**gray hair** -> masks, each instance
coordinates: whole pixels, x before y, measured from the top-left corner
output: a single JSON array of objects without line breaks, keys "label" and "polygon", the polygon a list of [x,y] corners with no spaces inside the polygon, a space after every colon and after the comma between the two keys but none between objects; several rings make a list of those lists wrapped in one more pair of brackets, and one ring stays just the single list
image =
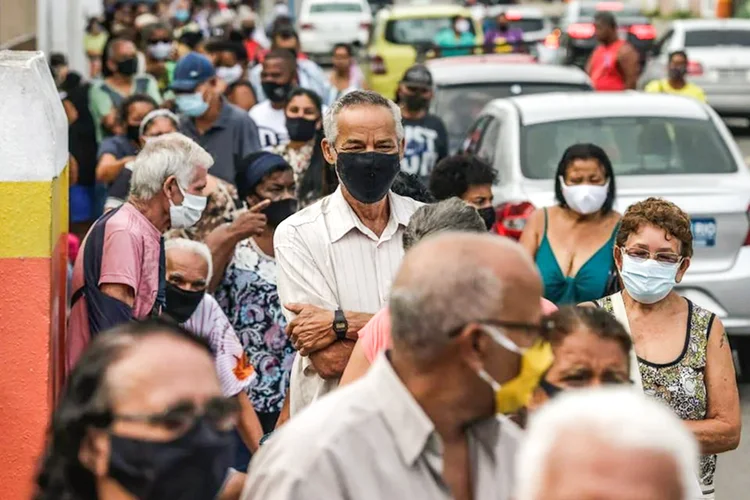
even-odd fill
[{"label": "gray hair", "polygon": [[168,254],[171,249],[179,249],[187,251],[201,257],[206,262],[208,271],[206,281],[209,284],[213,276],[213,268],[212,255],[210,249],[205,243],[184,238],[174,238],[166,241],[165,246],[165,253]]},{"label": "gray hair", "polygon": [[131,180],[130,195],[139,200],[149,200],[158,194],[167,178],[175,175],[180,186],[184,189],[193,181],[197,168],[208,169],[215,163],[210,154],[195,142],[187,137],[179,133],[170,133],[152,139],[148,141],[133,163],[133,172]]},{"label": "gray hair", "polygon": [[683,490],[683,499],[695,498],[694,493],[698,493],[697,477],[698,451],[697,442],[685,425],[667,406],[649,398],[633,388],[599,388],[568,391],[549,402],[533,415],[521,448],[516,458],[516,499],[521,500],[538,500],[543,478],[549,459],[560,438],[577,430],[594,444],[599,441],[619,449],[648,450],[669,454],[680,472],[680,480]]},{"label": "gray hair", "polygon": [[[392,337],[394,345],[405,348],[416,359],[427,360],[433,358],[450,342],[452,333],[471,322],[493,317],[502,306],[504,285],[490,269],[477,263],[475,259],[459,259],[451,258],[443,260],[440,269],[435,269],[409,272],[409,284],[396,284],[392,290],[389,306],[392,325]],[[458,236],[445,233],[427,239]],[[466,242],[467,250],[477,242],[472,239]],[[469,235],[459,234],[463,238]]]},{"label": "gray hair", "polygon": [[457,197],[453,197],[434,204],[425,205],[416,210],[409,221],[403,235],[403,249],[408,250],[423,238],[428,235],[442,231],[463,231],[481,233],[487,232],[485,223],[475,208],[469,205]]},{"label": "gray hair", "polygon": [[135,47],[135,43],[131,40],[127,38],[123,37],[117,37],[117,35],[107,47],[107,60],[109,61],[113,60],[118,46],[125,43],[132,43]]},{"label": "gray hair", "polygon": [[344,109],[359,106],[377,106],[386,108],[391,112],[395,125],[397,138],[399,142],[404,138],[404,130],[400,108],[392,101],[373,91],[365,90],[356,90],[343,95],[333,104],[328,109],[325,114],[323,121],[325,136],[331,144],[335,144],[338,134],[338,116]]}]

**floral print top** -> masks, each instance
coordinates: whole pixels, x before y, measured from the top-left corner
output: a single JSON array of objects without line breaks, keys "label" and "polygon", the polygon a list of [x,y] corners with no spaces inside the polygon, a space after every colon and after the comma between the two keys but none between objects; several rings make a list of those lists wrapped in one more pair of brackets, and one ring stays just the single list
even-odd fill
[{"label": "floral print top", "polygon": [[[685,345],[679,358],[668,364],[657,364],[638,358],[644,393],[667,403],[682,420],[705,420],[707,409],[707,390],[704,376],[706,364],[708,340],[715,315],[686,299],[688,303],[688,319]],[[703,455],[700,462],[700,483],[704,494],[712,492],[717,459],[716,455]],[[614,314],[611,295],[596,302],[607,311]]]},{"label": "floral print top", "polygon": [[276,280],[277,273],[275,260],[260,249],[251,237],[237,244],[232,260],[227,267],[224,278],[214,295],[232,324],[247,355],[249,363],[254,367],[257,375],[249,387],[250,398],[256,411],[264,414],[281,411],[289,382],[295,351],[285,331],[286,325],[277,291]]},{"label": "floral print top", "polygon": [[[284,144],[276,146],[270,151],[281,156],[290,164],[294,172],[294,177],[298,192],[300,188],[302,179],[311,163],[314,141],[312,140],[298,150],[290,148],[288,144]],[[307,200],[299,199],[300,209],[318,200],[311,199]]]}]

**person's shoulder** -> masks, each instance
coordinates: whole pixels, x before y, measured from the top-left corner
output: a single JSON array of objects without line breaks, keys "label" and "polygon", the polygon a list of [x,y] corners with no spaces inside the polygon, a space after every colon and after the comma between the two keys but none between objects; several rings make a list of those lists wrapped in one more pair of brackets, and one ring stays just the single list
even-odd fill
[{"label": "person's shoulder", "polygon": [[660,79],[656,79],[647,83],[644,89],[645,92],[650,92],[657,93],[661,91],[662,80]]},{"label": "person's shoulder", "polygon": [[688,89],[688,93],[692,96],[700,99],[705,101],[705,92],[700,86],[696,84],[691,82],[686,82],[686,88]]},{"label": "person's shoulder", "polygon": [[406,211],[411,215],[418,209],[426,204],[413,199],[409,197],[403,196],[391,191],[391,199],[393,203],[396,208],[402,208]]}]

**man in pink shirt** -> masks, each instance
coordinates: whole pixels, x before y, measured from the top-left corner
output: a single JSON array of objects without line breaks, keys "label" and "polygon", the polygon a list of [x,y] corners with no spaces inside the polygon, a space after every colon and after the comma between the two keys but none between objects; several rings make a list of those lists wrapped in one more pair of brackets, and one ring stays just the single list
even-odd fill
[{"label": "man in pink shirt", "polygon": [[148,142],[134,162],[130,196],[127,202],[117,209],[106,213],[94,224],[84,240],[73,269],[71,309],[66,347],[66,372],[70,371],[91,339],[100,332],[127,321],[160,314],[165,303],[164,280],[165,270],[162,233],[171,228],[187,228],[199,221],[206,204],[206,197],[201,195],[206,185],[207,171],[213,163],[211,156],[197,144],[185,136],[174,133],[155,138]]},{"label": "man in pink shirt", "polygon": [[[403,246],[406,251],[426,236],[442,231],[465,231],[483,233],[487,232],[486,225],[476,209],[457,198],[450,198],[436,204],[426,205],[418,209],[410,220],[403,237]],[[364,375],[378,353],[391,347],[391,328],[390,317],[388,309],[384,308],[371,318],[369,322],[360,330],[358,339],[341,380],[340,385],[350,383]],[[556,305],[542,298],[542,310],[545,315],[557,310]]]}]

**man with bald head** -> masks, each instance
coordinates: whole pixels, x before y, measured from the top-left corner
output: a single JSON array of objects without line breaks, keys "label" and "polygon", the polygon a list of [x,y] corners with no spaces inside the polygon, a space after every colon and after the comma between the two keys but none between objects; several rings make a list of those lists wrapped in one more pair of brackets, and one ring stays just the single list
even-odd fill
[{"label": "man with bald head", "polygon": [[504,387],[513,387],[522,372],[521,360],[539,335],[541,282],[533,263],[516,242],[490,235],[451,232],[424,239],[407,253],[393,285],[389,305],[392,318],[393,350],[380,354],[364,378],[317,401],[272,436],[253,460],[242,498],[307,499],[364,499],[403,498],[508,500],[512,491],[513,461],[521,431],[506,418],[497,418],[498,401],[504,397]]}]

